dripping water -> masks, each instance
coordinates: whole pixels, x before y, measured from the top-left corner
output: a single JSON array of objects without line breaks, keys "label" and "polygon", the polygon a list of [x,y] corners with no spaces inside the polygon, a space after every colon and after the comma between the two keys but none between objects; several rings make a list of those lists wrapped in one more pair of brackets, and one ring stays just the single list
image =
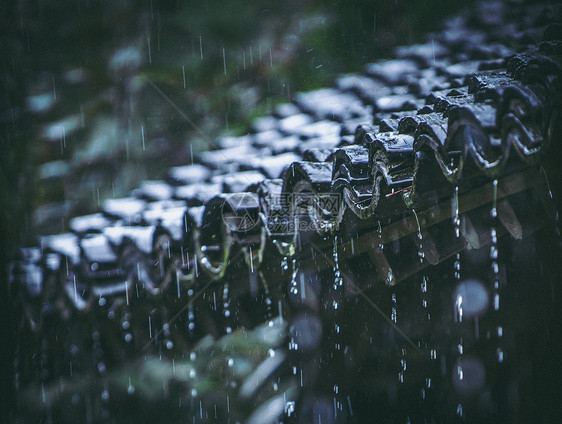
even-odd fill
[{"label": "dripping water", "polygon": [[396,325],[397,321],[397,299],[396,294],[393,290],[393,292],[391,295],[391,319]]},{"label": "dripping water", "polygon": [[[424,337],[428,337],[430,334],[430,326],[431,316],[428,303],[428,292],[429,276],[423,272],[420,284],[419,283],[421,305],[422,307],[421,311],[425,322],[427,331],[425,333]],[[420,263],[424,263],[425,256],[423,248],[423,237],[419,220],[415,210],[412,211],[416,220],[417,228],[418,256]],[[431,377],[432,363],[428,363],[426,367],[427,373],[425,379],[425,381],[420,390],[420,398],[421,402],[425,402],[427,397],[427,392],[431,386]],[[419,347],[426,349],[428,348],[428,342],[422,338],[419,342]],[[431,349],[429,360],[433,360],[435,355],[435,350]],[[404,368],[401,372],[405,372]]]},{"label": "dripping water", "polygon": [[264,299],[266,307],[266,321],[269,322],[269,325],[272,325],[273,311],[273,304],[270,291],[268,286],[267,283],[263,277],[264,276],[261,276],[264,283]]},{"label": "dripping water", "polygon": [[[459,206],[459,188],[457,184],[455,188],[452,205],[453,209],[453,223],[454,233],[456,241],[456,245],[459,246],[460,236],[460,223],[461,225]],[[462,367],[462,360],[464,349],[463,339],[461,335],[457,347],[459,358],[457,370],[456,369],[458,380],[463,380],[464,374]],[[461,257],[459,251],[455,256],[455,260],[453,266],[454,285],[456,286],[460,283],[461,277]],[[462,325],[463,315],[463,297],[459,295],[455,301],[455,319],[458,326]],[[456,412],[459,417],[462,417],[462,404],[458,403]]]},{"label": "dripping water", "polygon": [[562,238],[560,226],[560,216],[559,211],[554,200],[553,194],[547,176],[546,172],[541,166],[541,170],[544,176],[546,184],[548,199],[550,206],[554,224],[554,229],[556,238],[556,242],[558,249],[562,249]]},{"label": "dripping water", "polygon": [[[490,211],[491,227],[491,241],[489,258],[490,258],[492,276],[493,286],[493,297],[492,295],[493,310],[496,315],[499,314],[500,304],[500,288],[499,267],[498,258],[499,252],[498,247],[497,226],[498,222],[497,201],[497,194],[498,180],[493,180],[493,198],[492,207]],[[497,331],[496,331],[498,343],[496,347],[496,360],[498,363],[502,363],[504,359],[504,355],[501,341],[503,334],[503,328],[496,318],[497,327]]]},{"label": "dripping water", "polygon": [[287,271],[289,267],[288,263],[288,259],[287,256],[284,256],[281,262],[281,267],[283,271]]},{"label": "dripping water", "polygon": [[382,242],[382,229],[380,221],[378,221],[377,235],[379,243],[378,242],[378,247],[381,252],[384,250],[384,245]]},{"label": "dripping water", "polygon": [[[296,260],[294,257],[291,262],[291,278],[288,289],[290,294],[294,295],[298,295],[298,288],[297,275],[299,270],[297,264]],[[281,267],[283,271],[289,271],[289,266],[288,257],[284,256],[281,263]],[[292,334],[289,341],[289,350],[298,350],[298,343],[296,343]],[[279,300],[279,316],[282,320],[282,304]],[[296,364],[293,364],[293,374],[296,375],[298,370]]]},{"label": "dripping water", "polygon": [[188,334],[193,337],[195,330],[196,326],[195,322],[194,303],[193,299],[194,291],[191,287],[187,292],[188,296],[188,308],[187,313],[188,317],[187,322]]},{"label": "dripping water", "polygon": [[424,262],[425,255],[423,247],[423,237],[420,224],[416,211],[412,209],[413,214],[415,218],[417,226],[417,240],[418,250],[417,255],[420,263]]},{"label": "dripping water", "polygon": [[[334,234],[333,251],[333,267],[334,279],[332,287],[332,296],[333,300],[332,305],[334,316],[333,323],[334,357],[335,360],[341,363],[343,360],[342,337],[342,324],[341,319],[342,309],[341,300],[343,297],[343,278],[340,270],[338,248],[338,236]],[[336,380],[333,388],[334,396],[334,411],[337,418],[338,413],[342,413],[344,408],[344,403],[342,399],[343,394],[341,393],[340,382]]]},{"label": "dripping water", "polygon": [[225,330],[226,334],[232,333],[232,327],[231,323],[232,319],[231,316],[230,303],[231,303],[229,287],[229,283],[225,282],[223,289],[223,311],[225,322]]},{"label": "dripping water", "polygon": [[[298,267],[296,261],[296,259],[292,259],[292,266],[291,281],[289,287],[290,293],[294,295],[297,295],[299,291],[298,288],[297,276],[298,272]],[[287,268],[283,268],[288,270],[288,265],[287,264]]]},{"label": "dripping water", "polygon": [[164,337],[164,341],[163,344],[167,350],[172,350],[174,346],[174,344],[172,340],[171,339],[171,334],[170,327],[169,323],[164,323],[162,327],[162,333]]},{"label": "dripping water", "polygon": [[[455,237],[458,242],[460,239],[460,223],[459,202],[458,195],[459,187],[456,185],[453,200],[453,224]],[[461,278],[461,271],[460,252],[455,254],[454,269],[454,279],[459,282]],[[462,311],[460,311],[459,315],[462,316]]]}]

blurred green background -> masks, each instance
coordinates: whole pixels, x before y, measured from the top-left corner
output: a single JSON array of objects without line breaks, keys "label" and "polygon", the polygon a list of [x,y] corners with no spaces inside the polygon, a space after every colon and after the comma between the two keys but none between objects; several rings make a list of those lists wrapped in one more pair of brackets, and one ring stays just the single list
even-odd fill
[{"label": "blurred green background", "polygon": [[[217,135],[243,133],[254,116],[266,113],[277,103],[291,100],[292,93],[325,86],[339,73],[361,70],[365,63],[390,55],[394,45],[418,42],[424,33],[435,30],[440,18],[453,11],[457,3],[440,0],[376,2],[356,0],[346,1],[249,1],[237,0],[176,1],[138,0],[111,2],[78,0],[74,2],[23,0],[4,7],[5,26],[2,86],[9,94],[1,108],[3,123],[10,135],[2,141],[5,156],[3,190],[8,193],[27,194],[23,199],[30,214],[26,215],[25,230],[17,236],[20,242],[32,242],[31,235],[65,231],[68,217],[94,211],[106,197],[126,195],[141,179],[160,178],[169,167],[190,162],[194,153],[208,148]],[[28,187],[15,189],[13,178],[24,169]]]}]

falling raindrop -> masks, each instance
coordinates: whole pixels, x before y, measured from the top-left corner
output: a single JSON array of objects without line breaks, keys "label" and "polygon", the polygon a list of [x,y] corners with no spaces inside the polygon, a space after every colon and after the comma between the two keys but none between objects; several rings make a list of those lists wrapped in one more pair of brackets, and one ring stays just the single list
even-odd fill
[{"label": "falling raindrop", "polygon": [[131,395],[135,393],[135,388],[131,383],[131,379],[129,376],[129,382],[127,392],[130,396]]},{"label": "falling raindrop", "polygon": [[502,349],[501,348],[497,348],[496,355],[497,353],[497,361],[500,363],[502,363],[504,359],[504,353]]},{"label": "falling raindrop", "polygon": [[[266,321],[268,321],[270,326],[274,324],[271,320],[273,316],[273,303],[269,289],[269,288],[265,280],[262,275],[262,279],[264,283],[264,300],[266,307],[266,311],[265,318],[266,316]],[[261,273],[260,271],[260,275],[261,277]]]},{"label": "falling raindrop", "polygon": [[463,416],[463,411],[462,404],[459,403],[457,406],[457,408],[456,412],[458,416],[462,418]]},{"label": "falling raindrop", "polygon": [[[334,234],[332,258],[333,256],[333,270],[334,278],[332,286],[332,294],[333,298],[332,305],[334,312],[332,332],[331,334],[334,344],[333,360],[337,363],[343,362],[346,351],[342,349],[343,339],[342,328],[343,330],[342,315],[343,311],[341,307],[344,303],[340,300],[343,298],[344,280],[340,268],[338,246],[338,236]],[[344,410],[344,396],[337,378],[333,389],[334,393],[334,412],[336,417]]]},{"label": "falling raindrop", "polygon": [[548,200],[549,201],[554,224],[554,230],[556,238],[556,242],[559,249],[562,249],[562,238],[560,226],[560,214],[556,204],[554,200],[553,194],[547,176],[546,171],[541,166],[541,170],[544,176],[547,188]]},{"label": "falling raindrop", "polygon": [[460,224],[459,201],[459,187],[455,185],[455,189],[452,203],[453,215],[453,222],[455,234],[456,239],[460,238]]},{"label": "falling raindrop", "polygon": [[226,334],[232,333],[231,315],[230,306],[231,301],[230,296],[229,285],[226,281],[223,288],[223,311],[225,326],[225,330]]},{"label": "falling raindrop", "polygon": [[[491,225],[490,235],[491,237],[491,242],[489,258],[490,258],[493,285],[492,293],[493,301],[493,308],[496,318],[496,324],[499,319],[500,301],[500,285],[499,264],[498,262],[499,258],[498,237],[496,228],[498,224],[497,201],[498,180],[493,180],[493,200],[490,213]],[[503,329],[501,325],[497,325],[497,336],[496,359],[498,363],[503,363],[504,359],[504,354],[501,346],[502,344]]]},{"label": "falling raindrop", "polygon": [[296,259],[292,259],[292,272],[291,281],[289,287],[290,294],[297,295],[299,291],[298,288],[297,276],[298,272],[298,268],[297,266]]},{"label": "falling raindrop", "polygon": [[421,230],[420,223],[416,212],[413,208],[412,211],[415,218],[417,226],[417,237],[418,251],[417,253],[420,263],[423,263],[425,256],[424,250],[423,247],[423,236]]},{"label": "falling raindrop", "polygon": [[400,368],[399,375],[399,381],[400,383],[404,383],[404,379],[407,368],[406,352],[406,348],[404,346],[401,350]]},{"label": "falling raindrop", "polygon": [[288,265],[288,260],[287,256],[284,256],[282,260],[281,265],[282,270],[287,271],[289,266]]},{"label": "falling raindrop", "polygon": [[193,289],[189,289],[187,293],[188,295],[188,305],[187,316],[188,318],[187,323],[188,331],[191,336],[193,336],[195,329],[195,323],[194,302],[192,298],[192,297],[194,293]]},{"label": "falling raindrop", "polygon": [[380,221],[378,221],[377,235],[379,242],[378,247],[381,252],[384,250],[384,245],[382,242],[382,229]]},{"label": "falling raindrop", "polygon": [[[453,222],[454,234],[457,241],[460,241],[460,229],[461,223],[460,218],[459,195],[459,187],[455,186],[452,202]],[[455,319],[459,327],[462,327],[464,313],[463,306],[463,296],[459,293],[455,298]],[[461,257],[460,252],[456,252],[455,259],[453,265],[453,272],[455,283],[460,282],[461,278]],[[459,363],[462,364],[462,359],[464,352],[463,336],[459,336],[459,341],[457,345],[457,349],[460,356]],[[463,381],[464,373],[460,364],[457,369],[458,374],[456,378]],[[462,405],[458,403],[456,414],[461,417],[463,416]],[[459,328],[461,332],[463,331]]]}]

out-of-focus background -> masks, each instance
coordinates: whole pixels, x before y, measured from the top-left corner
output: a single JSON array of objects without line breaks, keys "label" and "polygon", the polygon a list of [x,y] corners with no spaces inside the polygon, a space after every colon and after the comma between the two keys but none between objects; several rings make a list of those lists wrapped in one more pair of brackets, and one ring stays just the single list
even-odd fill
[{"label": "out-of-focus background", "polygon": [[[277,103],[289,100],[294,93],[327,85],[337,73],[360,70],[364,64],[389,55],[394,45],[415,42],[423,34],[437,29],[436,24],[460,3],[440,0],[376,2],[358,0],[341,2],[315,1],[169,1],[148,0],[115,2],[79,1],[75,2],[22,0],[3,7],[2,92],[9,94],[2,99],[1,119],[3,127],[4,204],[12,204],[14,195],[24,194],[27,214],[18,216],[25,226],[17,234],[17,242],[31,242],[33,235],[64,232],[69,217],[93,211],[105,198],[126,195],[141,179],[158,178],[171,166],[190,163],[193,154],[212,147],[212,142],[218,135],[243,133],[252,117],[266,113]],[[27,185],[23,191],[17,176],[22,171]]]},{"label": "out-of-focus background", "polygon": [[[142,179],[161,178],[167,168],[189,163],[198,152],[212,148],[216,136],[243,134],[253,117],[269,113],[275,104],[288,101],[295,92],[327,86],[338,73],[360,71],[364,64],[388,56],[395,45],[419,42],[422,34],[438,30],[440,21],[468,2],[438,0],[348,1],[304,0],[273,1],[215,0],[190,1],[146,0],[105,1],[87,0],[66,1],[20,0],[0,3],[0,277],[0,341],[3,345],[0,360],[2,383],[10,384],[10,367],[13,360],[14,322],[9,298],[6,267],[16,247],[35,244],[37,235],[65,232],[70,217],[95,211],[106,198],[127,195]],[[8,405],[14,400],[8,395],[4,400]]]}]

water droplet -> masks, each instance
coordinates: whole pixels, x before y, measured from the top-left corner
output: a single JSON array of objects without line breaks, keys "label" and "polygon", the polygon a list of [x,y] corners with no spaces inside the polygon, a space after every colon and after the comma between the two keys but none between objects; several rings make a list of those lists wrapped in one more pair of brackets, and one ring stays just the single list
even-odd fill
[{"label": "water droplet", "polygon": [[502,349],[500,348],[498,348],[496,354],[497,352],[497,359],[499,363],[502,363],[504,359],[504,354]]},{"label": "water droplet", "polygon": [[388,272],[387,277],[387,281],[386,279],[387,284],[392,285],[394,284],[394,279],[395,281],[394,275],[392,269],[389,269]]},{"label": "water droplet", "polygon": [[462,295],[457,295],[457,298],[455,306],[456,306],[456,314],[455,318],[456,318],[458,322],[462,322],[463,316],[463,312],[462,305],[463,299]]},{"label": "water droplet", "polygon": [[292,272],[290,286],[290,293],[296,295],[297,295],[299,291],[298,288],[297,276],[298,272],[298,268],[296,264],[296,259],[292,259]]}]

